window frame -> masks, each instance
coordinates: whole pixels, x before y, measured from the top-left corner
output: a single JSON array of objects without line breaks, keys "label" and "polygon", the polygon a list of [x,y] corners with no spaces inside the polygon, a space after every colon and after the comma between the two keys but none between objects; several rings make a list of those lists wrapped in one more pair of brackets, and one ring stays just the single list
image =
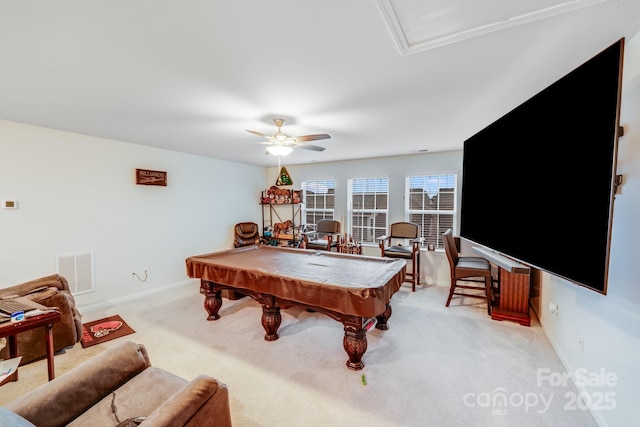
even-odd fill
[{"label": "window frame", "polygon": [[[455,234],[455,229],[458,219],[458,173],[454,171],[444,171],[440,172],[432,172],[428,173],[407,175],[405,178],[405,188],[404,192],[405,206],[405,220],[411,222],[417,222],[411,220],[414,215],[421,215],[423,219],[419,224],[421,236],[424,239],[420,247],[428,249],[430,243],[434,244],[434,250],[444,250],[442,235],[447,228],[451,228]],[[435,208],[425,209],[424,200],[421,209],[411,208],[412,201],[411,182],[416,179],[422,179],[424,194],[429,194],[429,190],[436,190],[435,194],[430,196],[431,199],[440,193],[442,189],[451,188],[449,185],[452,181],[454,191],[441,194],[451,194],[452,204],[452,209],[447,209],[441,208],[440,204],[441,198],[437,198],[438,205]],[[436,216],[436,230],[432,235],[425,225],[425,216]],[[450,224],[442,225],[440,215],[451,215]],[[436,177],[438,182],[436,186],[427,190],[424,186],[425,183],[432,182]]]},{"label": "window frame", "polygon": [[[320,219],[335,219],[336,193],[336,179],[314,179],[301,182],[303,209],[303,217],[305,222],[304,226],[315,225]],[[318,195],[321,194],[317,192],[313,193],[315,200],[313,208],[309,208],[308,197],[309,185],[314,185],[321,186],[326,185],[327,189],[327,193],[320,199],[324,201],[321,208],[317,208]],[[327,194],[331,194],[333,197],[333,208],[327,208]],[[312,213],[316,221],[312,223],[307,222],[309,212]],[[331,189],[333,189],[333,193],[329,193]]]},{"label": "window frame", "polygon": [[[375,176],[377,177],[355,178],[350,178],[347,180],[348,188],[348,200],[347,207],[349,235],[360,242],[364,246],[378,246],[378,238],[387,233],[389,222],[389,208],[390,180],[389,176]],[[369,181],[369,183],[363,183],[363,185],[372,185],[374,190],[368,194],[374,194],[374,199],[376,204],[380,195],[384,194],[386,201],[386,206],[383,210],[377,207],[356,209],[353,202],[354,196],[354,185],[362,181]],[[354,226],[356,212],[361,213],[361,221],[364,214],[368,214],[373,215],[368,220],[373,220],[371,226]],[[383,227],[376,224],[376,218],[378,214],[384,214],[385,219]],[[376,191],[375,187],[380,185],[383,180],[386,191]],[[360,233],[354,232],[354,227],[362,229]],[[364,239],[364,235],[372,236],[372,239]],[[364,190],[362,193],[363,200],[367,194]]]}]

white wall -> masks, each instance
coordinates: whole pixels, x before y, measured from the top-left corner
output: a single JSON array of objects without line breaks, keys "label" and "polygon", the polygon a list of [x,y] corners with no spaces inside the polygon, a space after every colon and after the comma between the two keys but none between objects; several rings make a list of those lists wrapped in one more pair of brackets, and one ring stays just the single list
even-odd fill
[{"label": "white wall", "polygon": [[[0,197],[18,200],[18,210],[0,209],[0,288],[55,273],[55,255],[85,251],[95,251],[96,291],[76,297],[79,307],[102,303],[186,281],[185,257],[231,247],[235,222],[260,220],[258,200],[265,181],[265,168],[256,167],[148,147],[8,122],[0,120]],[[136,168],[167,171],[168,187],[135,185],[134,172]],[[150,276],[144,284],[132,280],[132,270],[142,275],[146,267]]]},{"label": "white wall", "polygon": [[[632,41],[626,40],[624,79],[621,112],[621,124],[625,130],[625,135],[619,140],[618,165],[617,173],[623,175],[623,183],[615,199],[607,295],[601,295],[543,273],[541,303],[541,324],[559,356],[570,372],[583,369],[590,373],[598,373],[601,368],[609,374],[618,376],[615,386],[600,388],[585,388],[586,393],[598,400],[601,392],[615,393],[615,410],[604,409],[592,412],[601,426],[622,426],[637,425],[638,397],[640,382],[640,368],[637,361],[640,350],[640,283],[638,272],[638,255],[640,251],[640,228],[637,223],[640,216],[640,62],[640,37],[636,36]],[[557,317],[548,312],[550,302],[558,303],[559,313]],[[579,342],[584,337],[584,350]],[[564,242],[569,250],[571,242]]]}]

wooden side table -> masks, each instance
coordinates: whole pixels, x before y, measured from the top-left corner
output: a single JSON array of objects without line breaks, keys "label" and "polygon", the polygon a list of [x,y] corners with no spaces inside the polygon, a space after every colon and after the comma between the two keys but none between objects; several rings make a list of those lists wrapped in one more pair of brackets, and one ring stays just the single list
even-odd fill
[{"label": "wooden side table", "polygon": [[[47,360],[49,381],[55,378],[54,361],[54,345],[52,328],[54,323],[61,320],[61,313],[57,311],[52,311],[33,317],[25,317],[24,321],[16,322],[6,322],[0,323],[0,338],[7,337],[10,359],[18,356],[18,348],[17,335],[22,332],[28,331],[42,326],[45,330],[45,341]],[[4,382],[13,381],[18,381],[18,371],[16,368],[16,372],[7,378]]]}]

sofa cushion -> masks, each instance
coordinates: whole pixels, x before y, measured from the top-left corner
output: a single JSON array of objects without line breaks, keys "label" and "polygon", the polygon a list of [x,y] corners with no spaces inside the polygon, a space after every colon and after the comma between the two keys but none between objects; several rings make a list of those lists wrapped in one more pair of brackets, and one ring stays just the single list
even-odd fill
[{"label": "sofa cushion", "polygon": [[0,427],[35,427],[35,425],[23,418],[17,414],[3,407],[0,407]]},{"label": "sofa cushion", "polygon": [[185,379],[158,368],[149,367],[111,393],[106,394],[104,398],[70,423],[67,427],[90,426],[94,427],[101,426],[114,426],[127,419],[149,415],[164,402],[187,383]]}]

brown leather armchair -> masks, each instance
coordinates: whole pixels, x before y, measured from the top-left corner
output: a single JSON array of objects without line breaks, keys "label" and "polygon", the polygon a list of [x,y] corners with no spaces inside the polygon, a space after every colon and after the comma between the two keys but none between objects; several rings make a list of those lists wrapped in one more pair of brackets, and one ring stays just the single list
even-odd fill
[{"label": "brown leather armchair", "polygon": [[[74,297],[71,292],[68,282],[64,276],[53,274],[12,286],[0,289],[0,298],[15,295],[22,296],[48,307],[58,307],[61,314],[61,320],[53,324],[54,351],[61,351],[67,347],[71,347],[82,339],[82,318],[76,306]],[[21,333],[18,338],[19,346],[19,353],[22,357],[21,366],[46,356],[44,328],[37,328],[32,330]],[[6,359],[10,358],[8,346],[0,350],[0,359]]]},{"label": "brown leather armchair", "polygon": [[234,232],[235,233],[234,240],[234,248],[253,245],[260,243],[260,235],[257,223],[249,222],[242,222],[235,225]]},{"label": "brown leather armchair", "polygon": [[[379,245],[382,257],[399,258],[411,260],[411,272],[406,272],[406,279],[412,283],[412,291],[416,291],[416,287],[420,282],[420,246],[423,239],[420,235],[420,229],[418,224],[407,222],[398,222],[391,224],[388,234],[378,238]],[[403,240],[409,243],[406,245],[402,244]]]},{"label": "brown leather armchair", "polygon": [[341,225],[339,221],[324,219],[318,221],[314,230],[305,232],[302,234],[303,242],[303,247],[306,249],[327,250],[331,251],[333,247],[337,249],[341,239],[340,231]]}]

